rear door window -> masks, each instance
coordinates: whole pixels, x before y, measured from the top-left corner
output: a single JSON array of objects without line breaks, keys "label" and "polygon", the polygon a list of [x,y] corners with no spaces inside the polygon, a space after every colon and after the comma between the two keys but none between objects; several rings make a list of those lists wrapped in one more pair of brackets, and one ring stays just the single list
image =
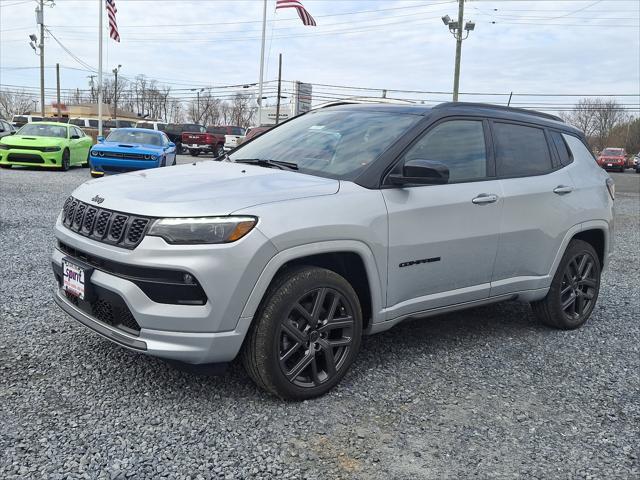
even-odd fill
[{"label": "rear door window", "polygon": [[98,120],[88,120],[89,126],[89,127],[94,128],[98,128]]},{"label": "rear door window", "polygon": [[498,122],[494,122],[492,126],[495,150],[496,167],[498,176],[507,177],[533,176],[549,172],[553,169],[549,149],[543,129],[530,126]]}]

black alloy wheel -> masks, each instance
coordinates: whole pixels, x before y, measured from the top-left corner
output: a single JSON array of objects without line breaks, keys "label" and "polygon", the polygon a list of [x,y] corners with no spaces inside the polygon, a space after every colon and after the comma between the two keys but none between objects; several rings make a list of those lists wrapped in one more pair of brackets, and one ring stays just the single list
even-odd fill
[{"label": "black alloy wheel", "polygon": [[561,260],[546,297],[541,300],[532,303],[533,311],[542,322],[550,326],[563,329],[575,329],[584,324],[589,318],[595,306],[599,292],[601,273],[601,267],[599,258],[592,245],[581,240],[571,240]]},{"label": "black alloy wheel", "polygon": [[68,171],[70,167],[70,153],[68,149],[64,149],[62,156],[61,165],[61,170],[64,171]]},{"label": "black alloy wheel", "polygon": [[560,299],[564,313],[572,320],[577,320],[592,310],[592,304],[597,293],[598,281],[594,274],[595,270],[594,265],[597,260],[591,257],[590,253],[585,252],[574,256],[565,268],[562,281],[560,295]]},{"label": "black alloy wheel", "polygon": [[353,342],[354,330],[354,317],[349,304],[341,293],[331,288],[321,287],[307,293],[297,300],[287,315],[280,324],[278,334],[280,368],[287,379],[295,385],[305,388],[319,386],[335,376],[346,360]]},{"label": "black alloy wheel", "polygon": [[362,315],[358,296],[346,279],[333,271],[318,267],[302,266],[289,269],[282,273],[273,281],[251,326],[243,347],[242,356],[245,369],[258,386],[284,399],[302,400],[325,394],[342,379],[355,359],[360,346],[362,331]]}]

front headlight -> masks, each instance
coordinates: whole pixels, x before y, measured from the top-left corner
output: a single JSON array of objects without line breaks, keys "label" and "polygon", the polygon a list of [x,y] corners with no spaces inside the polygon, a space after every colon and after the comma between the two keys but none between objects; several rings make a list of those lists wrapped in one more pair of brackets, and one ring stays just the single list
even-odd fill
[{"label": "front headlight", "polygon": [[49,147],[43,147],[42,150],[44,152],[56,152],[61,150],[62,149],[58,146],[53,146]]},{"label": "front headlight", "polygon": [[162,237],[169,244],[211,244],[228,243],[236,241],[248,234],[257,224],[257,218],[245,216],[235,216],[232,217],[173,218],[156,219],[146,235]]},{"label": "front headlight", "polygon": [[0,143],[0,150],[9,150],[10,148],[9,146],[4,144]]}]

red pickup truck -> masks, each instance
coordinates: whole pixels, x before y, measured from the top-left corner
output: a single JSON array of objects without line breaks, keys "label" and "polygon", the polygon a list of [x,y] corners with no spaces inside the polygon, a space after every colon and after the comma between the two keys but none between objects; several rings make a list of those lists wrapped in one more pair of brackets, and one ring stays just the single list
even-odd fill
[{"label": "red pickup truck", "polygon": [[600,154],[597,160],[600,166],[605,169],[617,169],[622,173],[629,165],[627,164],[626,153],[623,148],[614,148],[608,147],[603,150]]},{"label": "red pickup truck", "polygon": [[197,156],[202,153],[211,153],[216,157],[222,156],[224,152],[225,135],[230,135],[240,127],[228,126],[210,127],[206,128],[204,132],[186,132],[182,134],[182,144],[184,149],[187,149],[192,156]]}]

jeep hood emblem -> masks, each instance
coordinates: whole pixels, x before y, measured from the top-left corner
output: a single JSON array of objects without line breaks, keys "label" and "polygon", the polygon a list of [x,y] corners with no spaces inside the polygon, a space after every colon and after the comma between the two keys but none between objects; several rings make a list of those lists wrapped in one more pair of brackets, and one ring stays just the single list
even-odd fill
[{"label": "jeep hood emblem", "polygon": [[99,196],[100,195],[96,195],[90,200],[98,204],[101,204],[104,200],[104,198]]}]

